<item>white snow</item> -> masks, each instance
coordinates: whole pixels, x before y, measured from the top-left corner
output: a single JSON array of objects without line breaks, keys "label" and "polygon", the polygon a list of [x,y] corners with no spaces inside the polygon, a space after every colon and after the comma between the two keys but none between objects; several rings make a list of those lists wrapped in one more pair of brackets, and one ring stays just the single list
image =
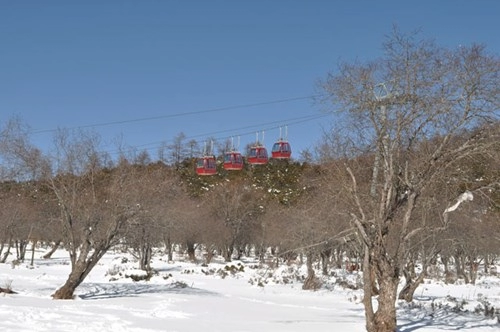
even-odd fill
[{"label": "white snow", "polygon": [[[226,263],[219,260],[205,266],[184,261],[179,256],[175,262],[165,262],[165,256],[158,255],[151,265],[158,273],[148,281],[135,282],[124,275],[141,275],[130,255],[118,252],[108,253],[78,289],[76,300],[53,300],[50,295],[65,282],[70,270],[67,255],[64,251],[57,252],[52,259],[45,260],[40,257],[45,253],[40,249],[33,267],[27,262],[19,264],[0,264],[0,287],[10,286],[17,294],[0,294],[0,331],[86,331],[215,331],[265,331],[280,332],[365,331],[362,291],[341,287],[338,281],[343,280],[348,284],[359,282],[360,274],[336,270],[336,276],[324,279],[324,288],[317,291],[303,291],[301,280],[305,275],[305,266],[283,264],[276,270],[260,266],[256,262],[245,260]],[[481,276],[475,285],[458,284],[452,285],[427,281],[416,290],[414,303],[398,302],[398,331],[416,331],[421,332],[455,330],[471,332],[500,331],[497,317],[489,318],[474,311],[486,302],[500,309],[500,278],[493,276]]]},{"label": "white snow", "polygon": [[444,212],[446,213],[451,212],[456,210],[462,202],[468,201],[472,201],[473,199],[473,195],[470,191],[466,191],[459,196],[456,203],[452,206],[447,208]]}]

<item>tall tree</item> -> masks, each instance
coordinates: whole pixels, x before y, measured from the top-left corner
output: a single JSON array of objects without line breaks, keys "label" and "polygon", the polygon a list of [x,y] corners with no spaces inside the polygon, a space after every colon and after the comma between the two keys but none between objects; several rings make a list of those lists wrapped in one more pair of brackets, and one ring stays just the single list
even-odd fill
[{"label": "tall tree", "polygon": [[140,209],[134,219],[133,223],[128,224],[129,228],[126,236],[127,242],[134,250],[134,252],[139,260],[139,268],[147,271],[151,271],[150,263],[153,252],[153,248],[158,248],[162,242],[166,242],[167,249],[171,258],[171,239],[178,225],[176,225],[176,210],[180,201],[187,198],[178,178],[171,168],[160,162],[147,165],[130,165],[129,172],[131,176],[127,176],[130,182],[127,186],[129,188],[129,195],[140,205]]},{"label": "tall tree", "polygon": [[45,173],[49,170],[49,161],[42,155],[42,151],[35,147],[29,140],[29,133],[30,129],[20,118],[14,117],[5,123],[4,127],[0,131],[0,180],[7,180],[24,181],[37,180],[43,177]]},{"label": "tall tree", "polygon": [[182,131],[172,139],[172,144],[163,144],[159,151],[160,160],[168,164],[173,165],[177,168],[181,166],[181,164],[184,160],[198,156],[200,153],[198,144],[195,140],[191,140],[187,141],[187,137]]},{"label": "tall tree", "polygon": [[[413,214],[425,189],[438,177],[447,176],[447,170],[461,160],[497,147],[500,141],[500,134],[495,124],[498,120],[500,62],[498,56],[488,54],[482,45],[462,46],[454,50],[445,49],[425,40],[418,40],[416,34],[404,34],[396,29],[383,46],[385,53],[384,58],[365,64],[341,64],[338,73],[329,75],[321,84],[321,88],[327,93],[338,111],[338,124],[350,124],[345,134],[350,143],[349,158],[369,155],[372,159],[371,178],[366,178],[367,170],[350,167],[347,161],[346,173],[351,177],[348,194],[354,207],[349,213],[365,246],[364,269],[364,303],[367,330],[371,332],[395,331],[397,327],[395,303],[402,270],[409,250],[409,241],[425,228],[413,228],[411,223]],[[375,309],[372,303],[372,291],[373,277],[379,286],[378,305]],[[442,217],[446,221],[453,217],[453,210],[446,210]]]},{"label": "tall tree", "polygon": [[80,285],[106,252],[119,240],[120,233],[124,226],[135,214],[140,207],[133,197],[129,197],[128,179],[130,175],[127,171],[126,163],[112,172],[107,171],[102,164],[102,157],[98,151],[98,136],[90,133],[78,132],[71,136],[68,132],[61,131],[56,137],[56,168],[53,176],[47,179],[49,186],[57,199],[60,209],[60,219],[62,227],[62,239],[69,253],[71,264],[71,270],[67,280],[53,295],[53,299],[73,299],[76,288]]},{"label": "tall tree", "polygon": [[224,254],[225,260],[229,263],[234,250],[251,242],[252,229],[257,227],[257,218],[263,211],[261,204],[262,192],[253,188],[248,182],[235,180],[218,183],[205,198],[212,216],[216,223],[218,229],[220,229],[219,244]]}]

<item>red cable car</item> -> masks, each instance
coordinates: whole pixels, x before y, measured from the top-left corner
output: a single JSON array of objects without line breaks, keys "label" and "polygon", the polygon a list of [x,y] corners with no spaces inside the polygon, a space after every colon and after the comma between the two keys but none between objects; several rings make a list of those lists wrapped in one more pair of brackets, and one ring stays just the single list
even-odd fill
[{"label": "red cable car", "polygon": [[240,170],[242,169],[244,164],[243,162],[243,158],[240,152],[234,151],[229,151],[231,152],[226,152],[224,156],[224,160],[223,165],[224,169],[229,170]]},{"label": "red cable car", "polygon": [[267,149],[262,145],[255,145],[250,148],[247,158],[248,163],[254,165],[260,165],[267,164],[268,160],[268,156]]},{"label": "red cable car", "polygon": [[[267,150],[264,145],[262,145],[259,141],[258,136],[258,132],[256,135],[256,144],[249,148],[247,158],[248,163],[254,165],[262,165],[267,164],[268,160],[268,155]],[[263,131],[262,136],[264,139],[264,133]]]},{"label": "red cable car", "polygon": [[[291,156],[291,147],[287,140],[282,138],[282,134],[280,126],[280,138],[274,144],[272,150],[272,158],[277,159],[289,159]],[[287,127],[285,127],[286,132],[285,133],[285,138],[287,135]]]},{"label": "red cable car", "polygon": [[217,173],[216,164],[216,159],[214,155],[212,154],[212,150],[213,142],[211,142],[210,148],[211,149],[207,150],[207,145],[205,142],[204,154],[205,155],[197,160],[196,169],[196,173],[199,175],[214,175]]},{"label": "red cable car", "polygon": [[198,159],[196,167],[196,173],[199,175],[214,175],[217,173],[216,164],[216,160],[215,156],[202,156],[204,157]]},{"label": "red cable car", "polygon": [[[243,157],[240,152],[237,151],[237,148],[235,148],[233,138],[231,138],[231,146],[230,151],[226,152],[224,156],[223,166],[225,170],[242,170],[244,165],[243,158]],[[239,145],[239,136],[238,138],[238,147]]]},{"label": "red cable car", "polygon": [[272,150],[272,158],[279,159],[289,159],[291,156],[291,148],[290,144],[286,141],[280,139],[276,142],[274,144]]}]

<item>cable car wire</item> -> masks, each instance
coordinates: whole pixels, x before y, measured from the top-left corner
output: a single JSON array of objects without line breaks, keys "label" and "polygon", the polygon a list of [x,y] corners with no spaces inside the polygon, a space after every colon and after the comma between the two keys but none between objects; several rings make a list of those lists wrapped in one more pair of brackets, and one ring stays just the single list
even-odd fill
[{"label": "cable car wire", "polygon": [[[261,102],[237,105],[221,107],[197,111],[178,112],[179,113],[133,119],[129,120],[122,120],[83,125],[66,128],[64,129],[73,130],[100,127],[141,122],[180,117],[198,115],[208,113],[227,111],[289,102],[315,98],[322,95],[309,95]],[[196,144],[201,142],[196,139],[211,137],[218,141],[228,139],[233,136],[242,136],[254,134],[256,130],[241,132],[253,128],[259,128],[259,131],[267,131],[279,128],[283,125],[293,125],[311,121],[328,115],[326,114],[315,114],[300,117],[285,119],[236,128],[222,130],[185,137],[184,140],[195,140]],[[174,140],[168,139],[160,141],[136,145],[125,148],[126,151],[136,151],[145,147],[143,150],[148,151],[158,150],[163,145]],[[38,134],[56,132],[61,128],[54,129],[31,130],[29,134]],[[114,149],[100,152],[107,153],[113,155],[123,153],[123,149],[118,150]],[[218,135],[233,132],[238,134],[223,137]]]},{"label": "cable car wire", "polygon": [[[243,136],[255,134],[255,131],[240,132],[240,131],[252,128],[259,128],[259,131],[267,131],[279,128],[281,125],[285,124],[289,126],[307,122],[324,117],[329,116],[329,114],[316,114],[296,118],[284,119],[277,121],[268,122],[255,125],[217,131],[188,136],[184,137],[184,140],[194,140],[198,143],[203,142],[207,137],[211,137],[218,141],[228,139],[236,135],[228,136],[218,137],[215,135],[231,132],[239,132],[237,136]],[[159,148],[161,144],[163,144],[173,141],[170,138],[169,140],[159,141],[131,146],[129,150],[142,148],[147,151],[151,151]],[[109,151],[110,154],[116,154],[123,151],[113,150],[115,151]],[[155,145],[148,148],[146,147],[153,145]],[[199,138],[205,138],[202,140]]]},{"label": "cable car wire", "polygon": [[[66,128],[70,130],[99,127],[115,125],[148,121],[194,115],[217,112],[255,107],[289,102],[294,101],[310,99],[320,96],[321,95],[308,95],[310,96],[305,96],[288,98],[262,102],[246,104],[221,107],[197,111],[190,111],[164,115],[127,120],[123,120],[106,122],[84,125]],[[32,130],[30,134],[37,134],[41,133],[54,132],[59,129],[42,129],[40,130]]]}]

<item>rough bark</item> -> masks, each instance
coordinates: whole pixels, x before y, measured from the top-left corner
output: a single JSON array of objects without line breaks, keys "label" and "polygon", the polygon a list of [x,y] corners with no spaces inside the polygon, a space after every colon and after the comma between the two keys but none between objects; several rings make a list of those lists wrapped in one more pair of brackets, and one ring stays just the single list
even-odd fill
[{"label": "rough bark", "polygon": [[374,331],[374,310],[372,300],[373,293],[372,292],[372,286],[375,282],[374,278],[374,274],[372,274],[372,268],[370,250],[368,246],[365,246],[365,250],[363,264],[363,287],[364,293],[363,302],[365,309],[365,314],[366,328],[368,332]]},{"label": "rough bark", "polygon": [[139,266],[140,269],[146,271],[151,271],[151,267],[152,249],[150,244],[146,242],[147,243],[143,243],[140,249],[140,253]]},{"label": "rough bark", "polygon": [[31,253],[30,266],[33,266],[34,265],[35,251],[36,246],[37,242],[37,240],[33,240],[32,243]]},{"label": "rough bark", "polygon": [[12,247],[12,238],[10,238],[8,242],[8,245],[6,250],[3,256],[0,260],[0,263],[5,263],[8,257],[11,253],[10,250]]},{"label": "rough bark", "polygon": [[82,245],[78,258],[72,267],[71,273],[65,283],[52,295],[53,299],[60,299],[65,300],[70,299],[74,299],[74,293],[76,289],[84,280],[93,268],[107,251],[110,246],[103,246],[94,248],[94,250],[90,256],[89,254],[92,248],[88,242]]},{"label": "rough bark", "polygon": [[50,259],[55,252],[56,252],[59,247],[61,243],[61,240],[59,240],[55,242],[50,251],[46,253],[43,257],[45,259]]},{"label": "rough bark", "polygon": [[373,276],[364,279],[370,283],[364,286],[365,294],[364,305],[365,303],[365,315],[367,323],[367,332],[391,332],[396,331],[397,325],[395,304],[397,296],[397,290],[400,277],[397,270],[393,266],[386,256],[379,254],[385,250],[380,244],[376,244],[370,252],[370,257],[368,261],[367,273],[371,267],[374,269],[378,286],[378,295],[377,299],[378,303],[377,310],[373,311],[372,301],[371,294],[372,296]]},{"label": "rough bark", "polygon": [[306,258],[307,272],[308,273],[306,278],[302,287],[302,289],[307,290],[316,290],[320,288],[321,286],[321,281],[316,277],[315,272],[313,266],[313,255],[312,253],[308,253]]},{"label": "rough bark", "polygon": [[395,304],[397,293],[397,288],[399,280],[399,277],[395,277],[393,273],[385,271],[378,280],[380,286],[378,298],[378,307],[375,313],[374,318],[373,330],[368,332],[393,332],[397,330],[396,311]]},{"label": "rough bark", "polygon": [[194,262],[196,261],[195,252],[195,244],[189,241],[186,243],[187,247],[187,251],[188,257],[190,261]]},{"label": "rough bark", "polygon": [[403,271],[405,278],[405,284],[398,296],[398,299],[403,300],[404,300],[409,303],[413,301],[413,297],[415,292],[418,287],[422,282],[425,276],[426,275],[422,272],[418,277],[414,279],[411,274],[406,270]]},{"label": "rough bark", "polygon": [[325,249],[320,252],[321,262],[322,270],[322,274],[326,276],[327,274],[328,276],[328,268],[330,257],[332,253],[332,250],[330,249]]}]

